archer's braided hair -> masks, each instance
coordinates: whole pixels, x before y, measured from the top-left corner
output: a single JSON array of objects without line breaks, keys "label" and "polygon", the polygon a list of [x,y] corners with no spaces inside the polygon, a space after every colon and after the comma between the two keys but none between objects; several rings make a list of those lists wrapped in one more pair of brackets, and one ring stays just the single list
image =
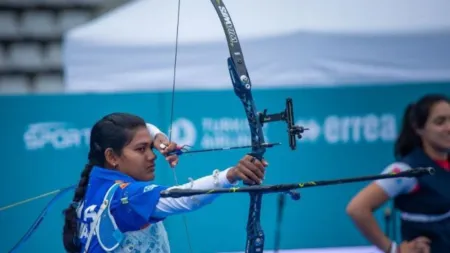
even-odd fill
[{"label": "archer's braided hair", "polygon": [[135,130],[140,127],[146,127],[145,121],[141,118],[137,116],[125,113],[112,113],[104,117],[95,124],[91,130],[90,141],[90,149],[88,155],[88,162],[81,174],[81,178],[75,191],[72,204],[64,210],[65,220],[63,231],[63,243],[67,252],[72,253],[77,253],[81,251],[81,246],[78,242],[78,238],[79,234],[78,227],[77,207],[83,200],[87,190],[89,181],[89,176],[93,166],[106,167],[106,161],[104,152],[107,148],[111,148],[118,155],[120,155],[124,146],[125,146],[132,140]]},{"label": "archer's braided hair", "polygon": [[401,131],[397,139],[395,144],[394,153],[395,157],[399,159],[405,156],[416,148],[422,146],[422,141],[421,137],[417,134],[416,129],[422,129],[427,121],[429,117],[432,107],[436,104],[443,101],[450,103],[450,99],[444,95],[436,94],[429,94],[420,98],[416,103],[408,105],[405,110],[402,122],[402,126]]}]

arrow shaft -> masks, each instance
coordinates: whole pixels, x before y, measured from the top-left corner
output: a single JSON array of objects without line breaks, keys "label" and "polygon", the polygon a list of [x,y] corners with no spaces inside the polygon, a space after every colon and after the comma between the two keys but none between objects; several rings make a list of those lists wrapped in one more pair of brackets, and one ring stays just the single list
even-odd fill
[{"label": "arrow shaft", "polygon": [[[184,154],[201,153],[206,152],[221,151],[238,149],[251,148],[254,146],[252,145],[247,145],[243,146],[238,146],[219,148],[204,149],[196,150],[185,150],[182,146],[181,148],[169,153],[169,154],[173,154],[180,155]],[[281,143],[277,142],[275,143],[264,143],[260,146],[267,148],[270,148],[277,145],[281,145]]]}]

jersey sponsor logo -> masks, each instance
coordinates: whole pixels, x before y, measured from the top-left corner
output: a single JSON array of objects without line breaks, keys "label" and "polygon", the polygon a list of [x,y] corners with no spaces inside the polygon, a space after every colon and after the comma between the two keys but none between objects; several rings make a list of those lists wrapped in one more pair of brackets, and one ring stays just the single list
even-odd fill
[{"label": "jersey sponsor logo", "polygon": [[151,185],[146,185],[148,186],[144,187],[143,192],[144,193],[152,190],[158,186],[153,184]]},{"label": "jersey sponsor logo", "polygon": [[126,188],[129,184],[130,183],[122,183],[118,186],[122,189]]}]

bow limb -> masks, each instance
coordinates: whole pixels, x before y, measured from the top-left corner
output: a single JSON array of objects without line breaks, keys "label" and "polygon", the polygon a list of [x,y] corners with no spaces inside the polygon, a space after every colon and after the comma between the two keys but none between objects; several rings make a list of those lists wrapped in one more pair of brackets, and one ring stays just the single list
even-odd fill
[{"label": "bow limb", "polygon": [[[283,121],[287,122],[289,145],[293,151],[296,147],[296,138],[302,138],[301,134],[306,130],[304,127],[294,125],[294,117],[292,99],[286,98],[286,109],[280,113],[267,115],[265,109],[263,113],[258,113],[256,107],[251,90],[252,86],[237,33],[229,13],[222,0],[211,0],[212,3],[217,13],[225,33],[230,55],[227,60],[230,76],[234,89],[235,93],[242,103],[246,114],[250,130],[252,149],[249,154],[259,160],[262,160],[266,150],[264,134],[262,129],[264,122]],[[259,253],[263,252],[264,246],[264,233],[260,224],[260,215],[262,196],[261,192],[250,192],[250,204],[247,227],[247,234],[246,253]],[[289,193],[294,200],[298,200],[300,197],[299,193],[290,190]]]},{"label": "bow limb", "polygon": [[[224,30],[228,44],[230,55],[227,61],[229,70],[235,93],[239,98],[243,104],[244,108],[250,128],[252,149],[250,155],[261,161],[267,149],[262,145],[265,141],[261,122],[260,122],[254,101],[251,91],[252,84],[245,63],[243,54],[235,28],[227,9],[222,1],[218,0],[211,0],[212,3],[218,15]],[[245,253],[252,253],[263,252],[264,246],[264,233],[260,223],[260,214],[262,199],[262,194],[258,192],[250,193],[250,203],[247,227],[247,239]]]}]

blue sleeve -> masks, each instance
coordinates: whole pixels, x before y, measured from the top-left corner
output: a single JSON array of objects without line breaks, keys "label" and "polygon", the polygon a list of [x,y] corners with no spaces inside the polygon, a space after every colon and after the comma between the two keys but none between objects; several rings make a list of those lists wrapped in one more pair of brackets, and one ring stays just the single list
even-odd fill
[{"label": "blue sleeve", "polygon": [[111,204],[111,212],[120,230],[124,232],[141,229],[151,223],[155,223],[161,220],[151,218],[152,215],[160,198],[160,192],[168,188],[163,186],[154,185],[147,182],[134,182],[132,183],[123,183],[117,190]]}]

